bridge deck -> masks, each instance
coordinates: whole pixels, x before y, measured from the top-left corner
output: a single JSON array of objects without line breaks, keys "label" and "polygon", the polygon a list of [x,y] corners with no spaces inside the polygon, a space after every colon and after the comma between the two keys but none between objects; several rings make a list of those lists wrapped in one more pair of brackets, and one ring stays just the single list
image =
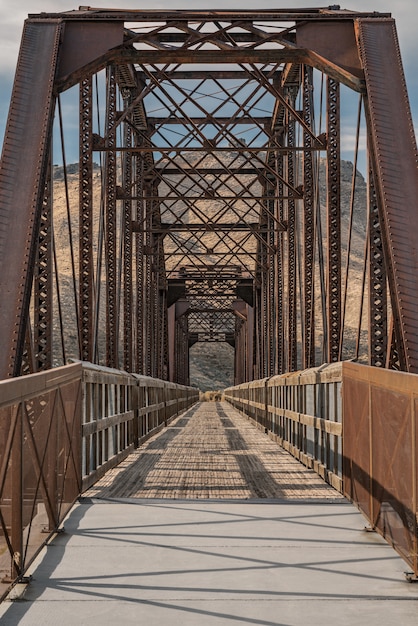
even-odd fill
[{"label": "bridge deck", "polygon": [[364,532],[365,519],[353,506],[297,463],[228,405],[207,403],[189,410],[101,482],[76,504],[65,522],[65,530],[44,549],[31,568],[33,579],[26,590],[15,589],[10,599],[0,605],[0,623],[10,626],[59,625],[87,624],[101,626],[124,624],[204,626],[234,624],[255,624],[267,626],[324,626],[366,624],[372,626],[415,625],[418,608],[418,587],[404,581],[405,564],[377,534]]},{"label": "bridge deck", "polygon": [[306,468],[254,426],[228,403],[205,402],[197,404],[170,424],[165,431],[155,436],[115,469],[109,472],[85,494],[90,497],[181,498],[211,498],[246,499],[250,498],[295,499],[341,498],[340,494],[321,480],[312,470]]}]

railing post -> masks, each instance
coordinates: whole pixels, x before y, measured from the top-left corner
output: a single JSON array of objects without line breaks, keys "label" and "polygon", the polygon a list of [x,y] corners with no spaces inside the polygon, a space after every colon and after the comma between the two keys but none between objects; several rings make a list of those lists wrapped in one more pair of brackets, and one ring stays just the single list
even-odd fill
[{"label": "railing post", "polygon": [[[50,426],[48,440],[48,463],[47,486],[51,506],[54,508],[52,516],[48,506],[48,530],[53,531],[56,527],[56,521],[58,518],[58,498],[57,475],[57,458],[58,454],[57,443],[57,421],[51,414],[51,403],[48,406],[48,416]],[[58,390],[54,393],[58,394]]]},{"label": "railing post", "polygon": [[132,441],[137,449],[139,445],[139,390],[139,380],[136,380],[136,384],[131,387],[130,403],[130,407],[133,411],[135,416],[132,425]]},{"label": "railing post", "polygon": [[23,489],[23,405],[21,401],[18,411],[13,439],[11,459],[12,471],[11,516],[11,543],[13,550],[10,575],[12,580],[21,575],[23,564],[23,502],[24,498]]}]

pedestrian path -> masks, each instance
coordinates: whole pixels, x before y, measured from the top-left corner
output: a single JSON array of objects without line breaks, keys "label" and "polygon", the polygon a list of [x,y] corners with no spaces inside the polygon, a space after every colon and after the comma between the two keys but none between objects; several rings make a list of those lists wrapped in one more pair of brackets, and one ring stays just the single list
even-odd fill
[{"label": "pedestrian path", "polygon": [[46,548],[33,568],[33,579],[21,601],[3,603],[0,607],[1,626],[116,626],[129,625],[152,626],[232,626],[236,625],[287,626],[416,626],[418,611],[418,586],[404,581],[405,564],[377,534],[364,532],[364,519],[349,503],[255,501],[142,499],[104,500],[85,499],[75,506],[65,524],[65,531]]},{"label": "pedestrian path", "polygon": [[322,480],[316,473],[302,465],[288,453],[282,449],[227,402],[203,402],[196,405],[172,422],[170,426],[138,449],[124,462],[108,473],[85,494],[91,497],[185,498],[213,498],[244,499],[248,498],[305,499],[341,498],[340,494]]},{"label": "pedestrian path", "polygon": [[[283,626],[416,626],[418,611],[418,585],[408,583],[403,573],[408,567],[377,534],[365,531],[365,518],[338,494],[290,457],[229,406],[208,403],[187,411],[122,465],[82,497],[66,519],[64,532],[56,536],[38,556],[29,573],[33,577],[29,585],[19,585],[0,607],[0,626],[163,626],[229,626],[238,625]],[[275,497],[260,497],[271,492]]]}]

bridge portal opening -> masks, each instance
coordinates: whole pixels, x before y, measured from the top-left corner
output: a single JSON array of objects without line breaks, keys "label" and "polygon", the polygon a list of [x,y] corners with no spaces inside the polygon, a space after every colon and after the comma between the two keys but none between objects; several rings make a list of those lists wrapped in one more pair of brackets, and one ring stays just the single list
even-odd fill
[{"label": "bridge portal opening", "polygon": [[[155,11],[81,8],[77,11],[29,17],[25,24],[8,119],[0,171],[0,207],[1,377],[49,369],[73,358],[186,384],[190,381],[189,350],[204,335],[235,346],[235,383],[351,358],[362,358],[371,365],[418,371],[418,274],[409,270],[415,266],[418,185],[415,140],[393,18],[388,14],[342,11],[336,5],[328,8],[230,11]],[[78,128],[77,171],[72,174],[67,167],[62,180],[53,180],[57,154],[65,164],[73,162],[74,128]],[[354,174],[345,187],[342,158],[364,170],[366,191],[359,202],[360,184]],[[65,208],[61,229],[57,208],[60,197]]]}]

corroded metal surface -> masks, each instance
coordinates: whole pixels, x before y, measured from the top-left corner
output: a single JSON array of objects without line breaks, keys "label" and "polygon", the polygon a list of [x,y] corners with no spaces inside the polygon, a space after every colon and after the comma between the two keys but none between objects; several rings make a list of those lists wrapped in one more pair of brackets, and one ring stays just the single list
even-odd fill
[{"label": "corroded metal surface", "polygon": [[415,234],[418,227],[416,204],[418,191],[417,149],[414,128],[412,122],[394,20],[362,20],[358,21],[359,46],[365,74],[373,167],[375,174],[375,186],[378,199],[386,251],[386,259],[397,340],[399,344],[402,369],[418,373],[418,272],[418,251]]},{"label": "corroded metal surface", "polygon": [[189,387],[84,363],[78,363],[0,382],[0,597],[14,581],[21,580],[33,559],[50,536],[56,532],[77,497],[108,470],[126,457],[135,447],[197,401],[199,391]]},{"label": "corroded metal surface", "polygon": [[0,378],[19,374],[21,363],[33,272],[34,257],[49,160],[48,152],[54,111],[53,82],[56,67],[61,29],[60,21],[52,20],[46,24],[40,25],[29,23],[24,28],[3,147],[0,171],[0,290],[2,294],[2,305],[0,309],[0,335],[2,348],[0,352]]},{"label": "corroded metal surface", "polygon": [[[348,87],[363,95],[367,106],[367,139],[371,147],[373,176],[369,184],[373,207],[371,248],[363,260],[371,278],[362,297],[370,306],[371,328],[348,329],[349,336],[365,337],[363,353],[376,365],[399,363],[400,368],[415,369],[415,281],[406,268],[416,265],[414,245],[403,224],[413,224],[416,189],[416,152],[393,22],[387,14],[343,11],[334,5],[328,9],[257,11],[132,11],[91,9],[30,17],[26,23],[1,168],[4,261],[15,273],[0,271],[4,278],[0,336],[4,356],[3,377],[63,362],[70,356],[187,383],[189,377],[188,350],[197,341],[225,341],[236,349],[236,381],[271,375],[353,355],[346,334],[343,304],[351,294],[351,285],[341,286],[344,262],[341,232],[342,198],[339,165],[340,90]],[[54,212],[54,194],[47,189],[53,100],[72,87],[79,87],[79,207],[68,207],[68,237],[72,239],[72,303],[67,304],[60,269],[66,261],[51,266],[51,254],[59,253],[54,238],[45,250],[45,225]],[[325,204],[317,187],[320,168],[327,170]],[[24,186],[14,165],[24,152],[26,160]],[[390,310],[383,296],[388,281],[392,293],[393,326],[389,324]],[[31,110],[39,110],[43,123],[27,115],[29,98]],[[39,264],[48,295],[39,290],[38,268]],[[184,286],[181,296],[170,287],[180,280]],[[11,224],[12,203],[20,216]],[[54,271],[56,286],[45,275]],[[69,222],[80,224],[77,236]],[[60,131],[64,139],[63,125],[60,103]],[[243,280],[252,294],[241,291]],[[382,243],[376,229],[380,221]]]},{"label": "corroded metal surface", "polygon": [[385,371],[352,363],[343,363],[343,384],[344,494],[356,503],[369,520],[371,525],[386,538],[409,564],[416,577],[418,574],[418,465],[417,461],[418,455],[418,377],[402,372]]},{"label": "corroded metal surface", "polygon": [[305,464],[313,468],[359,507],[370,523],[398,552],[412,569],[414,577],[418,576],[418,463],[418,375],[401,372],[396,372],[349,362],[341,362],[329,366],[242,384],[225,390],[226,399],[276,438],[279,443]]},{"label": "corroded metal surface", "polygon": [[29,377],[0,382],[0,440],[1,458],[0,481],[0,506],[1,544],[0,577],[6,586],[0,590],[0,596],[16,578],[21,578],[47,537],[57,529],[81,491],[81,364],[75,364],[66,367],[39,373]]}]

